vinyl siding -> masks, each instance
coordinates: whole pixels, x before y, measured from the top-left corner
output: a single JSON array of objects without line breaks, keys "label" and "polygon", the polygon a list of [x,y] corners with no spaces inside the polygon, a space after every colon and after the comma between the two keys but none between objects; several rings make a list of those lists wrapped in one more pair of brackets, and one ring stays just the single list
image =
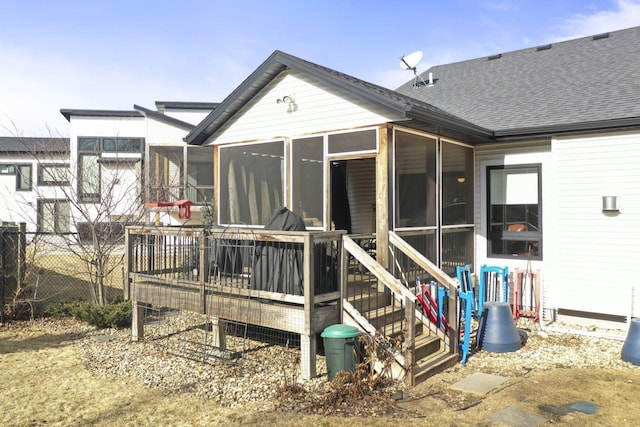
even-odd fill
[{"label": "vinyl siding", "polygon": [[[563,284],[556,289],[556,303],[560,308],[626,316],[640,316],[640,286],[635,279],[640,259],[640,132],[585,137],[557,138],[552,143],[554,160],[557,166],[556,195],[557,239],[560,244],[557,253],[563,265],[555,271],[557,283]],[[620,214],[607,214],[602,212],[602,196],[618,196]]]},{"label": "vinyl siding", "polygon": [[[259,140],[278,139],[293,135],[299,136],[322,132],[349,129],[386,123],[393,120],[399,120],[400,116],[393,116],[379,108],[356,99],[347,99],[340,92],[305,75],[293,72],[282,74],[249,103],[236,119],[226,126],[221,134],[209,143],[219,144]],[[289,113],[287,103],[278,104],[277,101],[285,96],[294,97],[297,109]]]},{"label": "vinyl siding", "polygon": [[[475,249],[476,257],[475,264],[477,272],[483,264],[502,267],[508,266],[511,272],[516,269],[538,271],[542,274],[543,285],[541,298],[544,309],[554,307],[553,296],[555,280],[552,273],[554,262],[553,252],[555,243],[553,217],[554,213],[553,206],[553,176],[554,170],[550,152],[551,147],[548,141],[536,141],[524,143],[481,145],[476,147],[475,156],[475,224],[476,232]],[[542,176],[542,242],[543,260],[531,260],[530,265],[526,259],[488,258],[487,253],[486,224],[487,218],[486,212],[487,206],[486,172],[487,166],[504,165],[541,164]]]}]

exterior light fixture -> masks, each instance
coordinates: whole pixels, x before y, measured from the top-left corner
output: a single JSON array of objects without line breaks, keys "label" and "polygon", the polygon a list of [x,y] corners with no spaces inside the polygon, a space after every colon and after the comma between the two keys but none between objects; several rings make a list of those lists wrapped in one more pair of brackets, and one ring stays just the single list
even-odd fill
[{"label": "exterior light fixture", "polygon": [[283,97],[276,100],[277,104],[286,104],[287,106],[287,112],[290,113],[296,111],[297,111],[298,107],[293,97],[289,95],[287,95]]}]

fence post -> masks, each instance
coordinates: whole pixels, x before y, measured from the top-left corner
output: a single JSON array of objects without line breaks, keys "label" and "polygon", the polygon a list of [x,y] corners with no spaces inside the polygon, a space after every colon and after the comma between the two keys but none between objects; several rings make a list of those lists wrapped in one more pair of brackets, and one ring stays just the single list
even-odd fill
[{"label": "fence post", "polygon": [[129,227],[125,227],[125,255],[123,260],[124,264],[123,268],[124,272],[123,295],[125,300],[129,300],[131,298],[130,291],[130,259],[132,252],[130,237],[130,233],[131,231]]},{"label": "fence post", "polygon": [[0,268],[2,271],[2,277],[0,283],[0,323],[5,323],[5,299],[6,277],[6,272],[5,257],[6,253],[5,242],[5,234],[6,230],[3,226],[0,229]]},{"label": "fence post", "polygon": [[198,275],[200,283],[201,305],[201,314],[207,314],[206,311],[206,277],[207,275],[205,269],[207,265],[206,254],[206,240],[207,240],[204,229],[200,231],[199,246],[199,273]]}]

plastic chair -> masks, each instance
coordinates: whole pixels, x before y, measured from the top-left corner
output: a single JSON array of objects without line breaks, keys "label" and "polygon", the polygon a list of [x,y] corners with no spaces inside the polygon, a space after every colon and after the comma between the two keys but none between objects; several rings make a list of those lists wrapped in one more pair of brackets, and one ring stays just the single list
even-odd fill
[{"label": "plastic chair", "polygon": [[460,349],[462,353],[462,364],[466,364],[470,348],[471,335],[472,329],[472,316],[474,315],[475,307],[475,302],[472,278],[469,264],[461,267],[459,266],[456,267],[456,275],[460,285],[459,293],[458,294],[461,304],[460,316],[464,321],[464,327],[462,331],[462,338],[460,344]]},{"label": "plastic chair", "polygon": [[[488,301],[505,302],[509,302],[508,289],[508,276],[509,274],[508,267],[491,266],[483,265],[480,270],[478,297],[477,305],[478,315],[482,315],[484,308],[484,303]],[[501,289],[497,288],[501,284]],[[500,290],[501,295],[497,294]]]}]

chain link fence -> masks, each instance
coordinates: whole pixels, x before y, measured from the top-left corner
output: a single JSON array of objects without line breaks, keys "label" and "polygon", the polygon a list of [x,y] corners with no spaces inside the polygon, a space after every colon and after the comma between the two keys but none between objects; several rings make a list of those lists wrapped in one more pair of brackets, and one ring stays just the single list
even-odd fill
[{"label": "chain link fence", "polygon": [[[91,254],[73,247],[69,243],[74,236],[59,236],[28,232],[22,224],[9,225],[3,224],[0,228],[0,241],[2,252],[0,266],[2,270],[2,279],[0,283],[0,300],[3,304],[2,316],[24,304],[41,307],[54,302],[81,301],[94,301],[96,277],[92,277]],[[110,251],[107,273],[104,279],[104,290],[107,301],[112,301],[123,296],[125,245],[115,245]]]}]

